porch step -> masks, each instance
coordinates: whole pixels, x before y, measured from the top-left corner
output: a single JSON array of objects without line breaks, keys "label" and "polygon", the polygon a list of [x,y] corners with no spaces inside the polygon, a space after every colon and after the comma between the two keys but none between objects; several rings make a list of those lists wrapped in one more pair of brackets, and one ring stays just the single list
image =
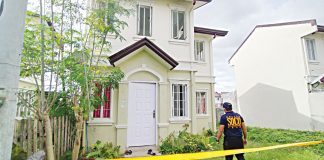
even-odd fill
[{"label": "porch step", "polygon": [[127,151],[128,150],[131,150],[132,152],[132,154],[130,155],[124,155],[125,158],[136,157],[140,157],[153,156],[151,155],[147,154],[149,149],[152,149],[152,153],[156,153],[156,156],[161,155],[158,151],[157,148],[157,146],[142,146],[138,147],[128,147]]}]

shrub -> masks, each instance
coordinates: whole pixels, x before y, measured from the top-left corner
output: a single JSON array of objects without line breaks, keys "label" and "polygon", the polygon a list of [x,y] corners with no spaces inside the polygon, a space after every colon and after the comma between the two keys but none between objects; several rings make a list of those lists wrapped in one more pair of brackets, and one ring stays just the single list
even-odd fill
[{"label": "shrub", "polygon": [[68,151],[64,152],[64,153],[60,158],[60,160],[72,160],[72,152],[71,151]]},{"label": "shrub", "polygon": [[90,147],[90,151],[87,155],[86,157],[89,158],[101,158],[106,159],[106,158],[110,159],[111,158],[118,158],[119,156],[120,146],[113,146],[113,144],[111,143],[102,143],[101,141],[97,141],[95,144]]},{"label": "shrub", "polygon": [[160,152],[163,154],[170,154],[187,153],[191,153],[205,151],[212,150],[213,148],[209,136],[194,134],[188,133],[187,128],[181,131],[176,136],[174,132],[165,138],[162,142],[160,146]]},{"label": "shrub", "polygon": [[14,160],[18,160],[27,159],[27,153],[21,148],[17,145],[15,144],[13,144],[12,148],[11,159]]},{"label": "shrub", "polygon": [[216,136],[216,132],[215,132],[210,129],[207,130],[203,129],[203,135],[207,137],[211,137]]}]

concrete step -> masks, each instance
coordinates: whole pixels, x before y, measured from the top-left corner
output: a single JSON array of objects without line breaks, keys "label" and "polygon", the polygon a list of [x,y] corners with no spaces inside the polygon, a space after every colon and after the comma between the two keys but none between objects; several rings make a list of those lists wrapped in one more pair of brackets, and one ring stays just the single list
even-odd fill
[{"label": "concrete step", "polygon": [[152,153],[156,153],[156,155],[162,155],[158,152],[157,147],[158,146],[142,146],[138,147],[127,147],[129,148],[126,150],[131,150],[132,152],[132,154],[130,155],[124,155],[125,158],[136,157],[140,157],[153,156],[148,154],[147,154],[149,149],[152,149]]}]

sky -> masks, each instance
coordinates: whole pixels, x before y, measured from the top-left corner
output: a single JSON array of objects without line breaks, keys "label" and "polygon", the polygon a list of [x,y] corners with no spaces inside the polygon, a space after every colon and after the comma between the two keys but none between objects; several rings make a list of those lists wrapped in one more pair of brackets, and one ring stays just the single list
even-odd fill
[{"label": "sky", "polygon": [[216,78],[216,91],[220,92],[231,91],[235,91],[235,81],[233,69],[228,63],[229,59],[256,25],[276,23],[295,21],[314,19],[316,19],[318,25],[324,25],[324,0],[213,0],[212,2],[200,8],[195,11],[195,26],[224,30],[229,31],[228,35],[224,37],[218,37],[213,41],[214,59],[214,70]]}]

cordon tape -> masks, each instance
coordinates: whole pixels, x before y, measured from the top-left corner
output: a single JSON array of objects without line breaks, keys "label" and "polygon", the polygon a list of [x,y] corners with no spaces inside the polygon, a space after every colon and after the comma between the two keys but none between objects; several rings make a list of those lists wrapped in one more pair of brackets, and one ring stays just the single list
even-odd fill
[{"label": "cordon tape", "polygon": [[155,156],[146,157],[128,158],[121,158],[115,160],[187,160],[204,159],[221,157],[229,155],[237,154],[242,153],[247,153],[263,151],[275,149],[293,147],[300,147],[307,146],[311,145],[324,144],[324,140],[320,140],[322,141],[313,141],[307,142],[295,143],[279,145],[265,147],[255,148],[242,149],[232,150],[205,152],[196,153],[178,154],[169,155]]}]

